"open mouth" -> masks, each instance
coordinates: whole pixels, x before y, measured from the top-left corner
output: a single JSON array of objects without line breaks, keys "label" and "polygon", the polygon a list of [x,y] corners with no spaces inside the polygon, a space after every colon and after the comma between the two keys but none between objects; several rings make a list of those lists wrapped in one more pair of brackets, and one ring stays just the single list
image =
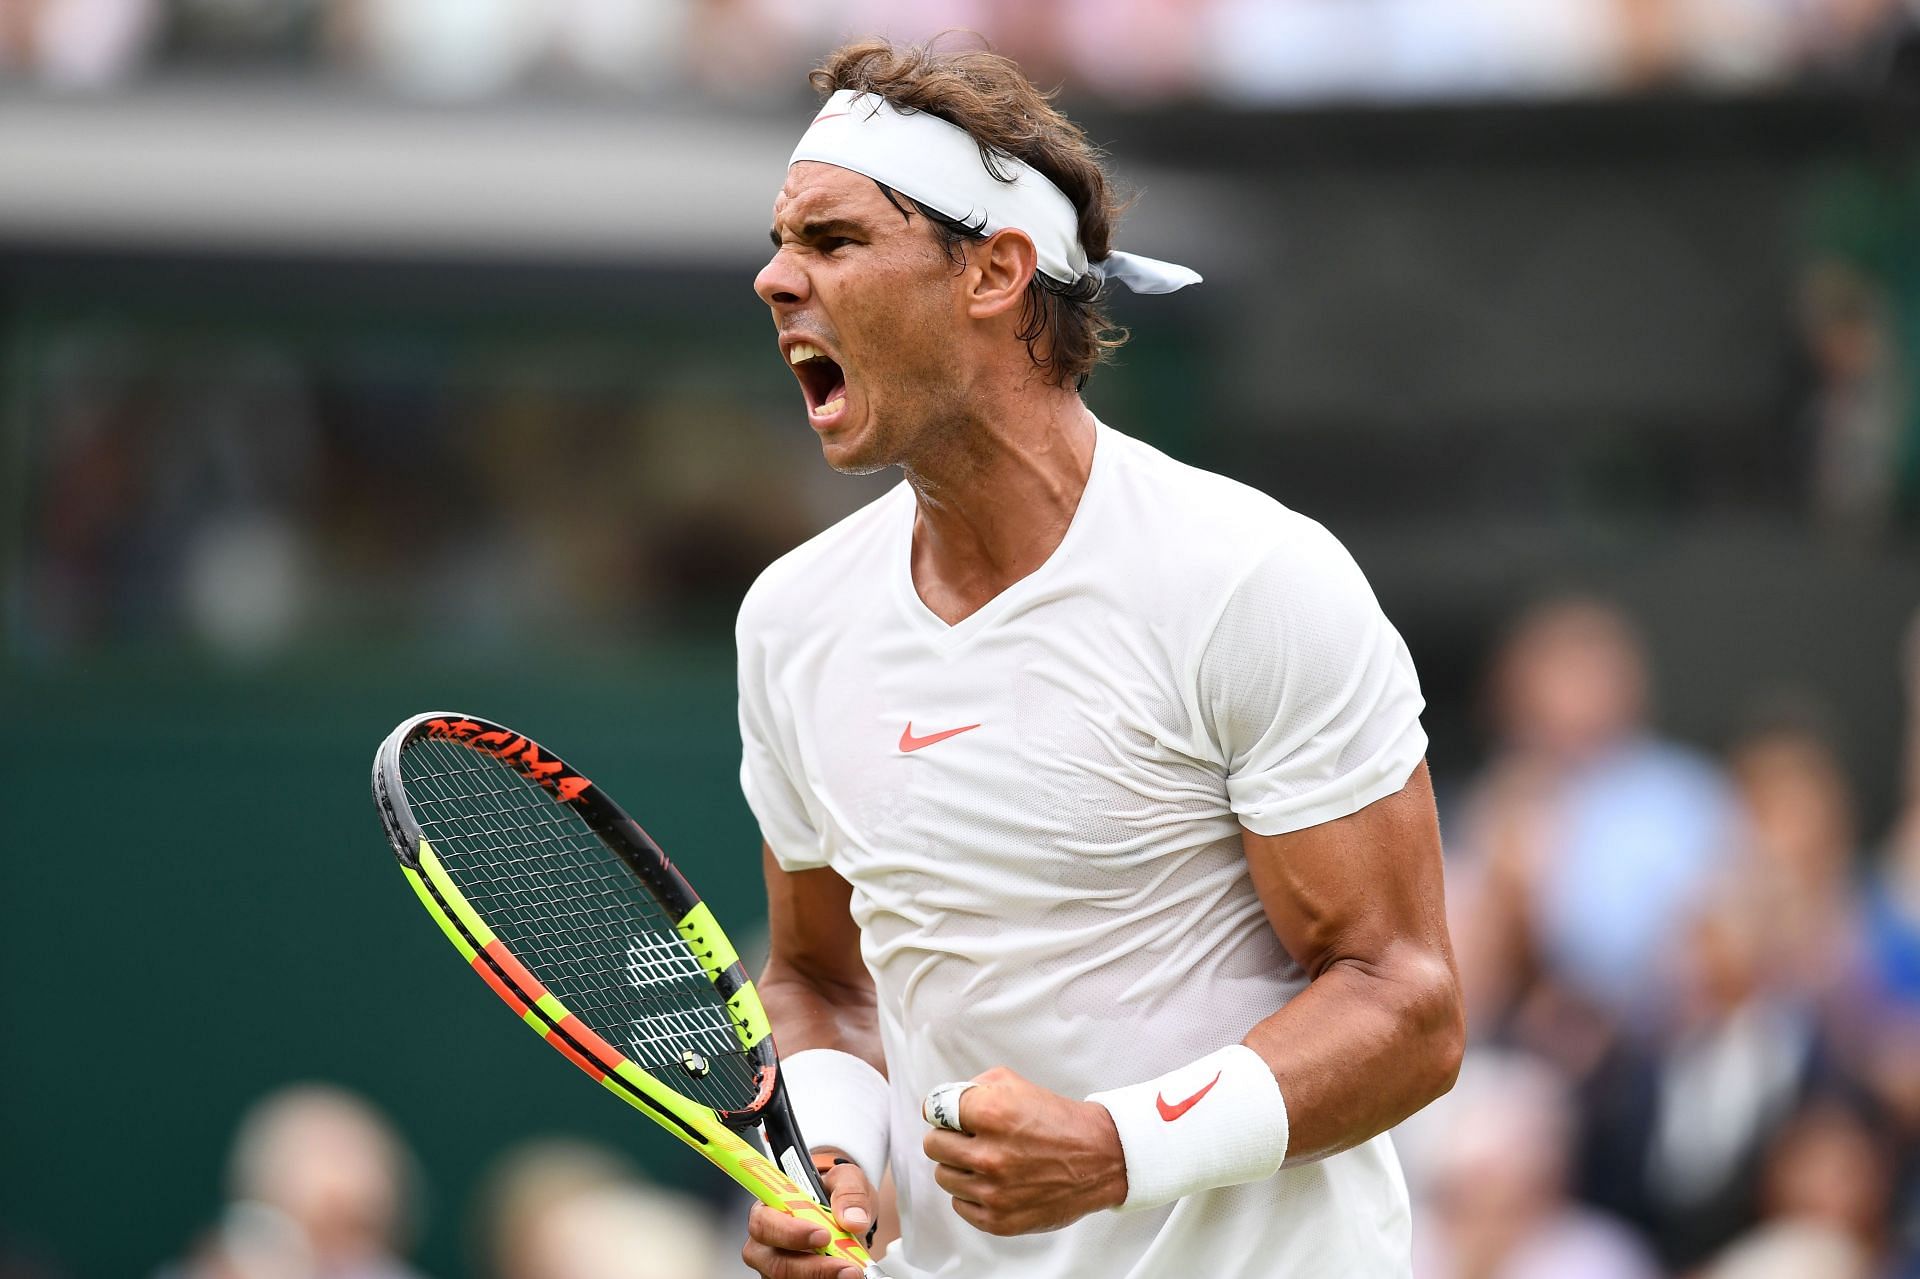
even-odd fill
[{"label": "open mouth", "polygon": [[846,384],[842,368],[819,348],[805,341],[795,343],[787,349],[786,356],[803,390],[811,416],[817,419],[833,418],[845,408]]}]

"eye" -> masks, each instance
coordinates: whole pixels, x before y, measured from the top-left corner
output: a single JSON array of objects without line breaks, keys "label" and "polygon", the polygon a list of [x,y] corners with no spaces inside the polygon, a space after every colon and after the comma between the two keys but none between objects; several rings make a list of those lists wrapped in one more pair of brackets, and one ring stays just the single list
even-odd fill
[{"label": "eye", "polygon": [[842,236],[825,236],[816,242],[819,251],[826,254],[830,254],[843,247],[855,243],[852,239]]}]

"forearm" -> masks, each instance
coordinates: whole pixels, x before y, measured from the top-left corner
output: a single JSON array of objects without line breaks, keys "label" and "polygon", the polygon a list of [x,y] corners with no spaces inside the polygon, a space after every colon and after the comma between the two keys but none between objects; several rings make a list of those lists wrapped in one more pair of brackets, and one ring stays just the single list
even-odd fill
[{"label": "forearm", "polygon": [[769,960],[756,986],[783,1055],[788,1058],[808,1049],[834,1049],[860,1058],[885,1074],[884,1054],[880,1039],[875,988],[861,955],[859,930],[850,916],[851,885],[829,868],[788,872],[781,867],[770,846],[763,844],[762,857],[769,904]]},{"label": "forearm", "polygon": [[835,980],[781,962],[777,957],[771,960],[756,985],[784,1057],[809,1049],[828,1048],[854,1054],[885,1074],[885,1060],[879,1030],[876,996],[871,982]]},{"label": "forearm", "polygon": [[1363,1143],[1406,1118],[1451,1087],[1464,1046],[1465,1026],[1457,977],[1447,957],[1406,942],[1378,961],[1339,958],[1327,964],[1300,995],[1252,1028],[1243,1041],[1266,1062],[1278,1081],[1289,1120],[1288,1166],[1312,1161]]},{"label": "forearm", "polygon": [[871,1183],[879,1183],[888,1162],[890,1104],[873,987],[865,980],[831,980],[779,962],[776,953],[760,983],[763,1002],[779,1044],[788,1099],[800,1132],[816,1156],[851,1158]]}]

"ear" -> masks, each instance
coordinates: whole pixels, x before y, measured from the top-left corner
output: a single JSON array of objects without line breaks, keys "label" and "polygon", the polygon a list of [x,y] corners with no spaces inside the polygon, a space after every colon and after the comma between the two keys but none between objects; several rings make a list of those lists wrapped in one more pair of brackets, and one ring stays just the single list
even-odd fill
[{"label": "ear", "polygon": [[1015,229],[1003,229],[982,242],[970,246],[965,298],[968,316],[982,319],[1006,313],[1020,304],[1037,268],[1037,252],[1031,239],[1025,232]]}]

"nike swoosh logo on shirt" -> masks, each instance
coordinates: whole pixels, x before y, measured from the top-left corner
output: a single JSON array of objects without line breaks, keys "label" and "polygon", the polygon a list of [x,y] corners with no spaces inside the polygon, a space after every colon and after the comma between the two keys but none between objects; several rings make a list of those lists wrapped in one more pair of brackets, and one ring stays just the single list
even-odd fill
[{"label": "nike swoosh logo on shirt", "polygon": [[1156,1094],[1156,1105],[1159,1113],[1163,1120],[1170,1123],[1178,1119],[1200,1101],[1219,1081],[1221,1074],[1216,1072],[1215,1077],[1194,1094],[1176,1105],[1170,1105],[1164,1098],[1163,1094]]},{"label": "nike swoosh logo on shirt", "polygon": [[977,723],[947,730],[920,737],[913,736],[910,720],[899,739],[899,749],[903,752],[912,752],[948,739],[981,726]]}]

